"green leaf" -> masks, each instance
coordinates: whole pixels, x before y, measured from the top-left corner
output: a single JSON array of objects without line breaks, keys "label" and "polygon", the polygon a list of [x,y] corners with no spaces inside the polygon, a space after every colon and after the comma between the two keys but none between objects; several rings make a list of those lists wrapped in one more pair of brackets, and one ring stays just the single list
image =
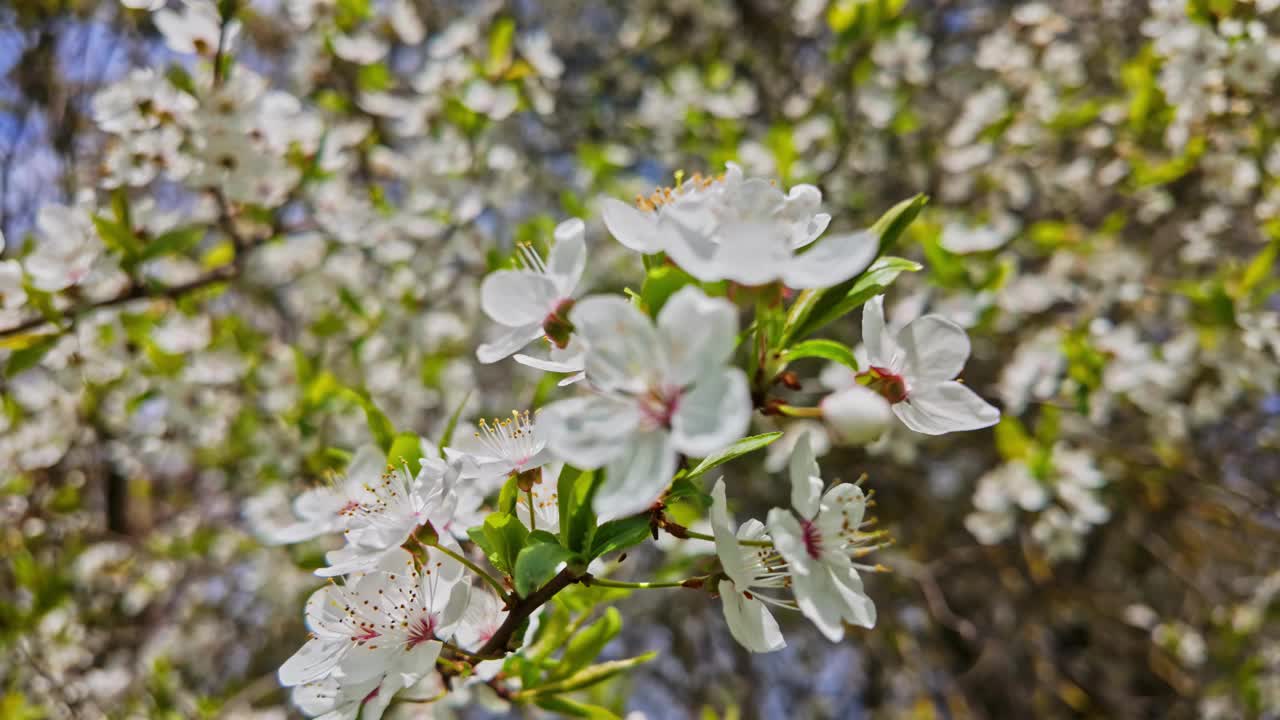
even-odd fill
[{"label": "green leaf", "polygon": [[929,199],[927,195],[919,194],[913,197],[898,203],[880,217],[869,230],[879,236],[879,253],[883,254],[892,249],[906,229],[917,218]]},{"label": "green leaf", "polygon": [[592,540],[592,548],[589,554],[591,559],[610,553],[619,551],[639,544],[651,535],[649,514],[642,514],[606,522],[597,529]]},{"label": "green leaf", "polygon": [[387,454],[388,463],[399,468],[402,463],[407,464],[411,475],[416,476],[421,467],[422,451],[422,446],[420,438],[416,434],[407,432],[396,435]]},{"label": "green leaf", "polygon": [[617,720],[619,716],[606,708],[600,706],[583,703],[565,697],[555,696],[537,697],[536,704],[541,708],[567,717],[584,718],[591,720]]},{"label": "green leaf", "polygon": [[517,698],[530,696],[537,697],[580,690],[608,679],[626,670],[651,661],[657,657],[657,652],[653,651],[639,656],[590,666],[565,679],[520,692],[516,694]]},{"label": "green leaf", "polygon": [[704,474],[710,470],[738,457],[763,448],[770,444],[782,436],[783,432],[772,432],[743,438],[726,448],[704,459],[692,470],[685,475],[686,479],[691,480]]},{"label": "green leaf", "polygon": [[516,565],[517,557],[524,547],[528,538],[528,532],[513,514],[499,513],[491,513],[484,521],[483,532],[489,548],[487,552],[490,563],[506,574],[511,574]]},{"label": "green leaf", "polygon": [[[345,390],[347,395],[364,410],[368,426],[375,441],[382,450],[389,452],[395,440],[396,435],[394,427],[388,418],[376,405],[365,391],[352,388],[338,388]],[[330,373],[322,373],[321,377],[327,377],[337,382]]]},{"label": "green leaf", "polygon": [[449,419],[439,445],[441,458],[445,458],[445,450],[451,443],[462,413],[468,402],[471,396],[471,391],[468,391],[455,409]]},{"label": "green leaf", "polygon": [[556,681],[568,678],[594,661],[610,640],[617,636],[622,627],[621,613],[614,607],[608,607],[600,618],[571,637],[557,666],[547,677],[547,681]]},{"label": "green leaf", "polygon": [[1028,458],[1035,447],[1035,443],[1022,424],[1017,418],[1011,415],[1004,415],[995,428],[996,445],[1000,454],[1005,460],[1024,459]]},{"label": "green leaf", "polygon": [[205,231],[203,227],[196,226],[187,228],[172,230],[161,235],[142,248],[138,260],[145,261],[167,255],[176,255],[185,253],[196,246],[205,235]]},{"label": "green leaf", "polygon": [[784,341],[805,337],[859,307],[872,298],[884,292],[901,273],[918,271],[923,268],[919,263],[898,257],[886,256],[878,259],[857,278],[833,287],[814,302],[799,325],[793,325],[784,336]]},{"label": "green leaf", "polygon": [[697,505],[701,510],[710,506],[712,497],[703,492],[701,488],[684,474],[677,474],[665,496],[665,500],[668,505],[683,501],[689,501]]},{"label": "green leaf", "polygon": [[1259,286],[1266,278],[1273,277],[1276,267],[1277,259],[1280,254],[1280,240],[1272,240],[1267,246],[1254,257],[1246,267],[1239,282],[1234,289],[1233,294],[1237,300],[1247,299],[1255,288]]},{"label": "green leaf", "polygon": [[649,315],[655,317],[671,296],[684,286],[697,283],[696,279],[678,267],[671,265],[661,265],[647,271],[640,293],[640,299]]},{"label": "green leaf", "polygon": [[20,349],[13,352],[10,356],[5,368],[4,377],[12,377],[37,365],[43,358],[57,343],[60,336],[56,334],[47,334],[39,337]]},{"label": "green leaf", "polygon": [[800,342],[785,351],[783,357],[785,364],[803,358],[820,358],[836,362],[857,372],[859,367],[852,350],[842,343],[834,340],[824,339],[814,339]]},{"label": "green leaf", "polygon": [[597,522],[592,503],[599,480],[596,471],[584,471],[565,465],[557,481],[558,505],[560,521],[560,539],[563,546],[577,552],[584,552],[590,547]]},{"label": "green leaf", "polygon": [[497,509],[501,512],[515,514],[515,506],[519,499],[519,488],[517,482],[517,475],[513,473],[508,477],[500,491]]},{"label": "green leaf", "polygon": [[556,542],[535,542],[524,547],[519,551],[515,564],[514,582],[516,591],[523,598],[541,586],[556,574],[558,566],[574,557],[574,553]]},{"label": "green leaf", "polygon": [[141,252],[141,243],[134,235],[131,229],[118,222],[103,216],[93,216],[92,221],[105,246],[110,250],[121,256],[123,263],[132,264],[136,262]]}]

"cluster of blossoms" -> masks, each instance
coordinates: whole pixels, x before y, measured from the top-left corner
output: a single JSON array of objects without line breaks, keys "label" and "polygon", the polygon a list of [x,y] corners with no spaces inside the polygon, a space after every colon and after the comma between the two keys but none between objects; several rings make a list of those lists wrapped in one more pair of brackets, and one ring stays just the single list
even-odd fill
[{"label": "cluster of blossoms", "polygon": [[[195,714],[227,697],[229,715],[266,701],[250,678],[283,660],[317,565],[333,582],[307,606],[313,637],[280,676],[306,714],[368,717],[394,704],[517,703],[569,714],[619,693],[587,682],[639,663],[670,627],[708,629],[636,673],[638,687],[716,704],[670,678],[735,678],[763,704],[789,687],[775,668],[860,667],[852,652],[893,669],[885,694],[904,708],[941,697],[1005,716],[1044,710],[1008,687],[1058,687],[1073,712],[1124,713],[1135,695],[1158,710],[1200,695],[1205,717],[1259,716],[1280,707],[1273,592],[1272,474],[1280,385],[1276,259],[1280,242],[1280,150],[1273,132],[1280,14],[1274,0],[982,4],[807,0],[795,3],[520,3],[388,0],[121,0],[61,12],[0,8],[7,62],[0,88],[28,118],[2,123],[0,310],[0,532],[20,642],[2,654],[0,677],[52,716]],[[806,639],[876,622],[862,579],[870,551],[898,572],[868,588],[886,611],[861,642],[810,651]],[[897,547],[868,522],[860,484],[822,483],[814,458],[832,475],[867,461]],[[1055,637],[1104,638],[1117,644],[1083,659],[1056,641],[1045,662],[1024,662],[1026,627],[1045,625]],[[900,637],[960,669],[983,657],[966,682],[901,666]],[[670,585],[690,587],[646,623],[642,599],[629,600],[625,636],[611,607],[625,593]],[[837,231],[843,223],[922,189],[933,197],[860,232]],[[722,610],[734,639],[769,658],[708,651],[722,625],[680,620]],[[655,179],[709,158],[736,162],[653,192]],[[470,430],[447,419],[515,406],[537,408]],[[1113,610],[1137,603],[1151,609],[1120,632]],[[763,478],[790,468],[791,507],[773,508],[788,485]],[[757,465],[720,463],[766,446]],[[67,154],[50,164],[45,142]]]},{"label": "cluster of blossoms", "polygon": [[[800,336],[799,296],[789,310],[784,298],[798,290],[825,293],[865,272],[888,237],[880,230],[822,237],[831,217],[819,211],[821,193],[810,185],[783,191],[732,166],[718,179],[696,177],[638,200],[637,209],[606,199],[606,223],[620,243],[645,255],[649,290],[627,297],[600,293],[574,299],[586,265],[585,223],[575,218],[557,226],[546,258],[533,246],[521,246],[511,259],[517,269],[497,269],[481,284],[482,308],[503,330],[476,352],[480,361],[493,362],[541,341],[554,353],[548,361],[517,354],[520,363],[574,380],[581,393],[502,420],[482,421],[470,442],[444,440],[440,450],[411,434],[384,453],[368,447],[353,456],[342,480],[298,497],[291,518],[273,522],[268,502],[254,517],[261,533],[272,542],[291,543],[341,531],[344,547],[328,552],[318,575],[343,579],[313,593],[305,610],[312,637],[278,672],[306,712],[378,718],[398,692],[441,699],[450,687],[482,683],[504,697],[550,691],[512,676],[523,647],[540,643],[536,619],[552,596],[572,584],[637,589],[664,587],[704,588],[720,596],[729,631],[754,653],[780,650],[786,643],[771,608],[798,611],[832,641],[843,639],[846,625],[872,628],[877,614],[859,573],[878,570],[863,559],[884,542],[866,515],[868,498],[858,484],[840,483],[826,489],[807,436],[790,453],[791,505],[734,528],[723,478],[710,494],[711,534],[696,532],[675,521],[668,508],[687,495],[701,496],[694,479],[716,465],[766,445],[782,433],[744,438],[754,413],[819,417],[852,443],[873,440],[888,427],[893,412],[915,431],[937,434],[993,425],[999,413],[954,379],[968,355],[968,339],[958,325],[937,317],[925,317],[889,337],[878,296],[862,310],[869,363],[850,388],[829,395],[814,407],[796,406],[777,393],[789,348],[783,338]],[[651,532],[714,545],[718,565],[695,577],[656,583],[610,579],[604,558],[642,542]],[[753,329],[740,334],[740,308],[730,297],[756,298]],[[654,294],[652,278],[675,273],[678,283]],[[697,467],[683,467],[685,458],[704,458]]]}]

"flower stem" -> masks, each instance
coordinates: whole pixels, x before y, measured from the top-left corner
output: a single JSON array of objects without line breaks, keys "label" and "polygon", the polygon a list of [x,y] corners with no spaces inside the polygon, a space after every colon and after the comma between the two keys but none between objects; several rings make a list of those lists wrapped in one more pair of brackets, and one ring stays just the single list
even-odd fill
[{"label": "flower stem", "polygon": [[653,589],[683,587],[691,587],[686,584],[692,581],[699,582],[704,578],[689,578],[685,580],[677,581],[642,582],[629,582],[612,580],[592,577],[589,584],[604,587],[631,589]]},{"label": "flower stem", "polygon": [[815,418],[822,418],[823,415],[821,407],[799,407],[782,404],[777,406],[777,409],[781,414],[792,417]]},{"label": "flower stem", "polygon": [[475,573],[492,586],[499,596],[505,602],[509,602],[509,597],[507,592],[501,581],[490,574],[461,554],[453,551],[437,543],[429,546],[456,560]]},{"label": "flower stem", "polygon": [[[759,547],[773,547],[773,543],[769,541],[759,540],[754,540],[738,539],[738,544]],[[715,540],[714,536],[686,529],[685,534],[690,538],[714,542]]]}]

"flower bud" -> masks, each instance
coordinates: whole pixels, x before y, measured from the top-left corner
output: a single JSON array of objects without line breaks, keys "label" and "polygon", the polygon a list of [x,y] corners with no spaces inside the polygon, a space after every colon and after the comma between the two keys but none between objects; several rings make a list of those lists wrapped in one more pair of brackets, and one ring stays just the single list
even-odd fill
[{"label": "flower bud", "polygon": [[825,397],[820,404],[823,418],[841,443],[859,445],[870,443],[879,437],[888,426],[891,416],[890,404],[879,393],[859,385],[855,385]]}]

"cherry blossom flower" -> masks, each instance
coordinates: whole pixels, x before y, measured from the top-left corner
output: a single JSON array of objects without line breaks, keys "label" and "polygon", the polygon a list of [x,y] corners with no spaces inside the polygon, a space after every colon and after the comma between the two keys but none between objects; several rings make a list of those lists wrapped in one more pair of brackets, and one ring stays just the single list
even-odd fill
[{"label": "cherry blossom flower", "polygon": [[625,246],[646,253],[662,250],[683,269],[703,281],[730,280],[750,287],[779,281],[792,288],[828,287],[848,279],[867,267],[878,252],[878,239],[869,231],[834,235],[814,244],[829,224],[830,216],[818,211],[822,193],[812,185],[797,185],[785,194],[769,181],[758,178],[744,179],[741,168],[730,163],[726,172],[716,179],[696,176],[673,189],[665,188],[639,200],[640,210],[614,200],[605,200],[602,215],[611,233]]},{"label": "cherry blossom flower", "polygon": [[214,3],[209,0],[184,0],[182,13],[166,9],[157,10],[151,18],[164,37],[169,48],[178,53],[213,57],[219,48],[219,39],[222,35],[222,47],[225,53],[232,48],[240,29],[240,21],[232,19],[228,23],[224,33],[222,20]]},{"label": "cherry blossom flower", "polygon": [[[506,329],[499,337],[478,347],[477,358],[481,363],[493,363],[517,352],[539,337],[545,337],[552,346],[562,350],[569,347],[572,328],[566,318],[574,303],[573,294],[585,268],[585,223],[575,218],[562,222],[555,230],[555,243],[545,261],[530,247],[521,247],[525,268],[520,270],[499,270],[486,277],[481,288],[482,309],[488,317]],[[580,347],[576,347],[580,354],[554,356],[546,362],[520,355],[517,360],[532,366],[559,372],[577,372],[581,370]]]},{"label": "cherry blossom flower", "polygon": [[295,686],[290,695],[291,702],[308,717],[317,717],[321,720],[380,720],[394,698],[400,681],[382,675],[358,683],[345,683],[335,677],[330,676],[319,680]]},{"label": "cherry blossom flower", "polygon": [[834,642],[843,639],[845,622],[868,628],[874,627],[876,620],[875,606],[864,590],[858,569],[874,569],[855,560],[868,549],[870,535],[863,532],[866,498],[858,486],[846,483],[837,484],[822,494],[823,483],[807,439],[803,437],[797,444],[790,466],[792,511],[776,508],[769,511],[767,528],[777,550],[789,565],[796,602],[801,612],[814,623],[823,634]]},{"label": "cherry blossom flower", "polygon": [[[21,264],[15,260],[0,261],[0,310],[9,311],[18,309],[25,305],[27,297],[23,284],[23,272]],[[3,238],[0,236],[0,250],[3,250]]]},{"label": "cherry blossom flower", "polygon": [[757,590],[783,588],[790,584],[785,562],[773,548],[741,544],[742,542],[766,540],[765,526],[757,520],[751,519],[743,523],[735,535],[732,519],[728,513],[724,482],[720,478],[713,487],[710,517],[717,554],[727,579],[723,579],[717,584],[724,614],[732,635],[744,647],[753,652],[771,652],[781,649],[786,644],[778,625],[765,603],[794,608],[791,604],[760,594]]},{"label": "cherry blossom flower", "polygon": [[327,566],[316,570],[317,575],[328,577],[368,570],[389,553],[394,553],[417,528],[429,523],[444,543],[455,529],[460,497],[454,486],[460,470],[457,464],[448,464],[435,458],[422,458],[422,467],[416,478],[411,476],[407,464],[391,469],[375,482],[364,486],[365,494],[359,503],[343,507],[347,517],[344,548],[326,553]]},{"label": "cherry blossom flower", "polygon": [[463,580],[462,565],[446,556],[429,552],[421,569],[407,551],[397,548],[380,558],[377,565],[343,585],[330,584],[318,589],[308,600],[305,613],[311,637],[277,672],[281,685],[292,686],[312,682],[334,675],[345,685],[364,682],[392,673],[400,675],[406,686],[432,670],[444,640],[451,636],[467,605],[471,586]]},{"label": "cherry blossom flower", "polygon": [[938,315],[925,315],[904,326],[893,338],[886,333],[882,296],[876,296],[864,306],[862,324],[869,367],[858,378],[890,402],[895,415],[911,430],[930,435],[988,427],[999,421],[999,411],[963,384],[953,379],[959,374],[970,353],[969,340],[964,330],[954,323]]},{"label": "cherry blossom flower", "polygon": [[447,456],[462,463],[461,477],[475,481],[484,494],[495,492],[508,476],[538,469],[553,459],[547,447],[545,432],[538,424],[534,415],[527,411],[523,413],[513,411],[511,417],[489,421],[481,419],[478,430],[469,437],[465,437],[452,448],[446,448]]},{"label": "cherry blossom flower", "polygon": [[697,287],[686,286],[671,297],[658,316],[656,328],[640,310],[619,296],[588,297],[575,307],[569,318],[586,343],[585,373],[595,394],[556,402],[544,408],[540,421],[547,424],[550,447],[558,457],[581,468],[607,467],[605,480],[594,498],[596,513],[616,517],[643,511],[660,495],[676,470],[677,453],[703,458],[743,436],[750,418],[751,404],[745,372],[726,364],[735,348],[737,329],[736,309],[727,300],[708,297]]},{"label": "cherry blossom flower", "polygon": [[348,466],[345,476],[341,481],[309,489],[296,498],[292,507],[296,521],[282,527],[263,529],[264,540],[274,544],[288,544],[300,542],[345,529],[349,519],[362,502],[371,499],[368,488],[378,484],[386,467],[386,458],[376,447],[369,445],[358,449]]},{"label": "cherry blossom flower", "polygon": [[102,246],[85,210],[52,203],[41,207],[36,222],[40,238],[33,253],[24,260],[25,268],[36,288],[49,292],[59,291],[81,283],[88,275],[93,263],[101,251]]}]

